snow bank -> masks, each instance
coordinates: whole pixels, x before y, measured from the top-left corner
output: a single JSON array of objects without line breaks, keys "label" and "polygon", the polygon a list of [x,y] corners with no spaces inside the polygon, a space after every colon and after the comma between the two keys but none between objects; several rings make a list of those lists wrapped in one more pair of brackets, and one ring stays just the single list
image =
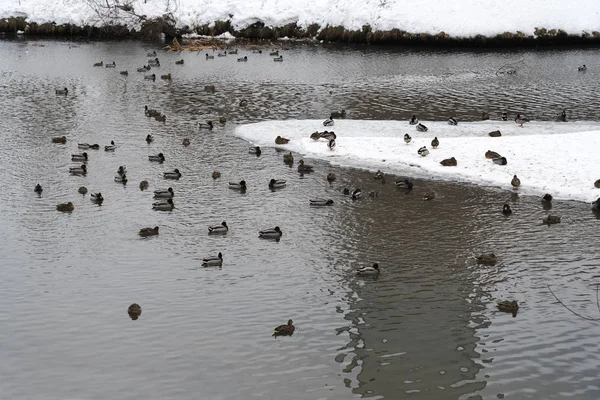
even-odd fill
[{"label": "snow bank", "polygon": [[[304,27],[316,23],[323,27],[340,25],[350,30],[360,30],[367,23],[374,30],[388,30],[396,28],[412,33],[425,33],[436,34],[442,31],[454,37],[468,37],[478,35],[493,36],[507,31],[512,32],[520,31],[531,35],[535,28],[561,29],[571,34],[580,34],[598,29],[600,2],[596,0],[579,0],[575,3],[569,0],[506,0],[500,1],[476,0],[243,0],[131,0],[131,4],[137,14],[153,17],[161,16],[170,10],[180,25],[199,26],[221,20],[231,20],[235,29],[242,29],[258,21],[262,21],[269,26],[281,26],[295,22]],[[98,16],[88,4],[102,0],[0,0],[0,18],[25,15],[30,22],[51,22],[96,25],[100,23]],[[168,2],[171,9],[166,10]]]},{"label": "snow bank", "polygon": [[[287,121],[271,121],[238,126],[234,134],[259,146],[275,146],[274,139],[278,135],[291,139],[290,143],[280,147],[338,165],[357,167],[416,177],[464,182],[510,189],[512,176],[517,173],[522,183],[520,193],[535,195],[550,193],[556,198],[590,202],[600,197],[600,190],[594,187],[594,182],[600,178],[598,151],[600,147],[600,123],[572,123],[532,122],[521,128],[512,121],[504,122],[492,121],[461,123],[456,126],[451,126],[444,122],[423,122],[430,130],[425,133],[420,133],[406,121],[383,121],[337,120],[334,127],[324,128],[321,120],[291,120]],[[314,141],[308,137],[316,130],[333,130],[337,136],[335,149],[330,152],[324,140]],[[507,166],[498,166],[484,156],[486,150],[494,150],[508,159]],[[458,167],[445,167],[440,165],[440,161],[454,156],[458,161]],[[431,153],[425,157],[418,156],[417,150],[422,146],[427,146]],[[502,133],[502,137],[492,138],[487,133],[498,128]],[[431,149],[431,142],[436,135],[441,143],[437,149]],[[406,132],[412,137],[412,143],[406,144],[402,138]]]}]

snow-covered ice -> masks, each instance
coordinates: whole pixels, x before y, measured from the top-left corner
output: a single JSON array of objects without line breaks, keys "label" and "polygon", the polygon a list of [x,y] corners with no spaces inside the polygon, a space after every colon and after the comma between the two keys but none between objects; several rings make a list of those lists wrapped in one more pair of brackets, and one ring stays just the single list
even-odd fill
[{"label": "snow-covered ice", "polygon": [[[600,178],[599,152],[600,146],[600,123],[576,122],[531,122],[521,128],[512,121],[489,121],[462,123],[452,127],[445,122],[420,121],[430,129],[425,133],[420,133],[406,121],[335,120],[335,126],[328,128],[323,127],[322,120],[301,120],[271,121],[242,125],[236,128],[235,135],[263,147],[269,146],[283,148],[314,158],[328,161],[336,165],[357,167],[405,176],[464,182],[513,190],[510,183],[513,175],[517,174],[522,183],[519,193],[534,195],[552,194],[555,198],[590,202],[600,197],[600,189],[594,188],[594,182]],[[334,131],[337,135],[335,151],[329,150],[325,140],[314,141],[308,136],[317,131]],[[508,161],[506,166],[497,165],[483,155],[489,149],[506,157]],[[455,167],[443,167],[439,161],[455,156],[459,164]],[[292,140],[286,145],[276,146],[273,141],[278,134]],[[418,156],[417,150],[422,146],[427,146],[431,153],[425,157]],[[440,146],[436,149],[430,148],[433,137],[439,138]],[[488,132],[500,129],[502,137],[489,137]],[[405,132],[412,136],[412,143],[406,144],[403,139]]]},{"label": "snow-covered ice", "polygon": [[[152,17],[162,16],[167,11],[171,12],[180,25],[198,26],[220,20],[231,20],[234,27],[240,29],[259,21],[263,22],[268,26],[282,26],[293,22],[305,27],[315,22],[323,27],[327,25],[336,26],[341,25],[348,29],[357,30],[368,24],[375,30],[401,29],[413,33],[425,33],[436,34],[443,31],[453,37],[469,37],[479,34],[491,36],[507,31],[533,34],[535,28],[561,29],[571,34],[580,34],[584,31],[590,32],[597,30],[600,17],[600,2],[596,0],[506,0],[500,1],[476,0],[249,0],[132,0],[131,4],[137,14]],[[100,23],[98,16],[87,3],[105,3],[100,0],[0,0],[0,18],[26,15],[31,22],[52,22],[96,25]],[[168,2],[170,9],[165,9]]]}]

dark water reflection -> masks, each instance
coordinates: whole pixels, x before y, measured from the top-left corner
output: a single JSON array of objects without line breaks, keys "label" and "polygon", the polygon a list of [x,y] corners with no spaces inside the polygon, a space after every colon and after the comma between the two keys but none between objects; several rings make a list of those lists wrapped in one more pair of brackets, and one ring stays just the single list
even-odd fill
[{"label": "dark water reflection", "polygon": [[[135,69],[145,63],[150,44],[104,43],[71,48],[63,42],[46,42],[46,47],[27,46],[20,42],[0,42],[2,156],[0,160],[3,279],[0,283],[1,393],[10,398],[193,398],[230,399],[245,398],[344,399],[353,397],[437,399],[478,398],[598,398],[598,324],[578,319],[556,303],[547,286],[578,312],[599,317],[594,305],[600,253],[592,243],[599,221],[584,203],[555,202],[552,212],[563,216],[563,224],[547,227],[539,223],[546,213],[537,199],[512,197],[503,191],[420,180],[411,194],[400,193],[392,184],[379,185],[368,171],[335,168],[315,161],[316,173],[302,177],[281,162],[281,154],[269,148],[259,157],[246,153],[248,144],[231,135],[236,124],[267,119],[314,118],[344,107],[354,119],[405,119],[417,109],[422,118],[445,119],[450,113],[464,120],[476,120],[484,109],[497,116],[505,109],[549,120],[565,106],[571,118],[598,120],[599,107],[595,99],[600,77],[591,67],[586,74],[576,74],[577,64],[592,66],[598,51],[459,53],[362,48],[346,49],[298,46],[284,53],[285,63],[273,63],[268,56],[249,55],[251,61],[241,64],[228,57],[207,61],[197,53],[161,54],[161,74],[172,72],[174,81],[145,82]],[[119,147],[114,153],[90,150],[87,177],[69,177],[70,157],[79,142],[107,144],[113,139]],[[152,189],[174,187],[176,209],[171,212],[151,211]],[[356,279],[353,269],[378,261],[384,271],[378,279]],[[379,191],[379,197],[352,201],[340,193],[345,186]],[[271,338],[271,329],[292,317],[298,329],[292,338]],[[522,307],[516,319],[495,309],[499,299],[517,299]],[[494,250],[501,261],[494,267],[476,267],[472,255]],[[257,230],[280,225],[285,234],[280,242],[258,240]],[[197,130],[196,122],[226,115],[228,123],[210,132]],[[82,185],[103,193],[106,202],[98,207],[76,191]],[[200,268],[201,258],[224,252],[223,269]],[[226,236],[206,236],[206,227],[226,220],[232,229]],[[334,198],[334,207],[310,210],[307,199],[318,196]],[[165,125],[143,116],[145,103],[167,114]],[[495,76],[503,64],[523,59],[516,76]],[[119,165],[127,165],[130,184],[124,187],[112,181]],[[160,236],[146,239],[136,237],[140,227],[160,225]],[[249,181],[249,190],[243,194],[226,189],[226,181]],[[184,176],[178,182],[163,181],[161,173],[178,167]],[[144,312],[135,323],[127,315],[127,306],[136,301]],[[56,213],[55,204],[69,200],[76,205],[73,214]],[[266,185],[271,178],[288,180],[287,188],[271,192]],[[507,219],[499,212],[504,201],[511,201],[516,214]],[[147,155],[163,152],[168,160],[163,165],[147,162]],[[100,60],[117,62],[117,71],[91,67]],[[50,144],[50,137],[65,134],[67,145]],[[438,193],[431,203],[420,200],[426,190]],[[340,178],[330,186],[324,176],[333,170]],[[40,198],[32,192],[37,181],[46,188]],[[150,182],[149,193],[136,188],[143,178]],[[67,97],[55,96],[54,89],[67,86]],[[210,175],[217,168],[224,177],[214,182]],[[217,85],[215,94],[202,90],[208,83]],[[148,133],[156,137],[151,145],[143,141]],[[180,143],[187,136],[193,143],[187,148]],[[181,57],[185,66],[173,65]],[[117,73],[129,69],[128,78]]]}]

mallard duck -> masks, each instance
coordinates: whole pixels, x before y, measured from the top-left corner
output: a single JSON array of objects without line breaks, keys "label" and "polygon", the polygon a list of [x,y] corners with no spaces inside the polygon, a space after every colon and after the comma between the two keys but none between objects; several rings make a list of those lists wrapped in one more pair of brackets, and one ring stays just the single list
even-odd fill
[{"label": "mallard duck", "polygon": [[523,128],[523,124],[529,122],[529,119],[525,118],[526,117],[521,117],[520,113],[519,115],[518,113],[515,119],[515,123],[519,124],[521,128],[522,126]]},{"label": "mallard duck", "polygon": [[276,227],[259,231],[259,237],[262,238],[268,239],[279,238],[282,236],[282,232],[280,228],[277,226]]},{"label": "mallard duck", "polygon": [[125,174],[121,175],[114,176],[114,181],[117,183],[121,183],[124,185],[126,185],[128,181],[128,180]]},{"label": "mallard duck", "polygon": [[491,159],[498,158],[502,157],[499,153],[489,150],[485,153],[485,157],[488,159]]},{"label": "mallard duck", "polygon": [[87,143],[78,143],[78,148],[81,149],[89,149],[90,147],[91,146]]},{"label": "mallard duck", "polygon": [[52,138],[52,142],[55,143],[65,144],[67,140],[66,141],[66,136],[62,136],[60,137],[56,137]]},{"label": "mallard duck", "polygon": [[498,130],[494,130],[496,131],[492,131],[487,134],[491,137],[500,137],[502,136],[500,131]]},{"label": "mallard duck", "polygon": [[541,199],[542,203],[551,203],[553,199],[553,196],[550,194],[546,193]]},{"label": "mallard duck", "polygon": [[274,329],[273,336],[292,336],[295,330],[292,319],[289,319],[287,323],[288,324],[278,326]]},{"label": "mallard duck", "polygon": [[149,75],[145,75],[144,78],[146,80],[150,80],[155,81],[156,77],[156,74],[153,74]]},{"label": "mallard duck", "polygon": [[165,75],[161,75],[161,79],[166,80],[172,80],[172,78],[171,73],[169,73]]},{"label": "mallard duck", "polygon": [[378,171],[374,174],[374,179],[377,180],[383,180],[384,178],[384,174],[380,170],[376,170]]},{"label": "mallard duck", "polygon": [[506,157],[498,157],[500,158],[496,158],[492,159],[493,163],[499,165],[503,165],[501,166],[507,165],[507,161]]},{"label": "mallard duck", "polygon": [[561,122],[567,122],[567,116],[566,111],[564,108],[561,113],[557,115],[557,120]]},{"label": "mallard duck", "polygon": [[332,199],[316,198],[314,199],[310,199],[309,202],[310,206],[329,206],[334,204],[333,200]]},{"label": "mallard duck", "polygon": [[170,198],[174,197],[174,192],[172,187],[167,188],[169,189],[163,189],[155,190],[154,193],[154,198]]},{"label": "mallard duck", "polygon": [[155,57],[157,56],[156,51],[151,52],[147,53],[147,57]]},{"label": "mallard duck", "polygon": [[154,236],[159,234],[159,227],[157,226],[153,228],[149,227],[143,228],[138,232],[139,236],[144,237]]},{"label": "mallard duck", "polygon": [[423,196],[422,200],[427,201],[432,200],[436,198],[435,192],[426,192]]},{"label": "mallard duck", "polygon": [[99,144],[91,144],[90,146],[89,144],[89,149],[99,150],[100,148]]},{"label": "mallard duck", "polygon": [[409,121],[409,124],[412,125],[417,125],[419,122],[418,118],[413,114]]},{"label": "mallard duck", "polygon": [[74,206],[72,202],[70,202],[66,203],[58,204],[56,207],[57,210],[63,212],[71,212],[74,210]]},{"label": "mallard duck", "polygon": [[137,68],[137,72],[145,73],[146,72],[152,69],[151,68],[148,64],[147,66],[142,66],[144,67]]},{"label": "mallard duck", "polygon": [[451,125],[457,126],[458,122],[454,117],[450,117],[448,120],[448,124]]},{"label": "mallard duck", "polygon": [[215,85],[207,85],[203,87],[205,92],[213,93],[217,90],[216,89]]},{"label": "mallard duck", "polygon": [[600,210],[600,199],[599,197],[596,201],[592,202],[592,210]]},{"label": "mallard duck", "polygon": [[284,163],[292,165],[294,161],[293,154],[290,152],[283,155],[283,159]]},{"label": "mallard duck", "polygon": [[327,145],[331,152],[332,151],[333,151],[336,145],[335,139],[330,139],[328,143],[327,144]]},{"label": "mallard duck", "polygon": [[281,55],[273,59],[273,61],[278,62],[282,62],[283,60],[283,56]]},{"label": "mallard duck", "polygon": [[175,64],[178,65],[183,65],[184,63],[184,59],[179,60],[175,61]]},{"label": "mallard duck", "polygon": [[88,160],[88,156],[87,152],[85,152],[81,154],[72,154],[71,156],[71,160],[74,161],[86,161]]},{"label": "mallard duck", "polygon": [[313,132],[310,136],[310,138],[316,141],[320,139],[321,137],[321,132],[315,131],[317,132]]},{"label": "mallard duck", "polygon": [[248,105],[248,101],[244,99],[243,99],[239,102],[239,106],[242,107],[244,107]]},{"label": "mallard duck", "polygon": [[149,161],[153,162],[157,162],[161,163],[165,161],[165,158],[162,152],[156,155],[152,155],[148,156]]},{"label": "mallard duck", "polygon": [[68,95],[68,90],[66,87],[62,89],[59,89],[55,90],[56,95],[66,95],[64,96]]},{"label": "mallard duck", "polygon": [[85,186],[82,186],[78,188],[78,193],[79,193],[83,195],[87,194],[88,190]]},{"label": "mallard duck", "polygon": [[87,171],[87,169],[86,165],[83,164],[79,167],[72,167],[69,169],[69,173],[72,175],[86,175]]},{"label": "mallard duck", "polygon": [[476,257],[477,264],[489,266],[493,266],[497,263],[497,259],[494,253],[488,253],[486,254],[482,254]]},{"label": "mallard duck", "polygon": [[92,193],[90,196],[90,200],[95,203],[100,204],[102,203],[104,199],[101,193],[99,192],[97,193]]},{"label": "mallard duck", "polygon": [[412,182],[408,179],[403,179],[405,180],[400,180],[395,182],[395,184],[398,188],[406,190],[412,190],[413,188],[413,182]]},{"label": "mallard duck", "polygon": [[174,209],[175,207],[172,198],[169,198],[164,201],[154,202],[152,205],[153,210],[164,211],[170,211]]},{"label": "mallard duck", "polygon": [[581,72],[585,72],[587,69],[586,65],[584,63],[582,66],[578,67],[578,71]]},{"label": "mallard duck", "polygon": [[361,189],[357,188],[356,189],[352,191],[351,196],[352,199],[355,200],[360,199],[362,197],[362,193]]},{"label": "mallard duck", "polygon": [[254,154],[258,156],[260,156],[262,151],[261,152],[261,148],[258,146],[250,146],[249,149],[249,154]]},{"label": "mallard duck", "polygon": [[508,114],[507,112],[503,112],[501,116],[502,121],[508,121]]},{"label": "mallard duck", "polygon": [[345,118],[346,116],[346,112],[343,108],[341,111],[332,111],[330,115],[334,118],[338,119],[341,118]]},{"label": "mallard duck", "polygon": [[331,172],[327,174],[326,178],[329,183],[330,183],[334,182],[337,178],[335,174]]},{"label": "mallard duck", "polygon": [[208,60],[214,59],[214,56],[213,55],[209,55],[207,52],[205,57],[207,61]]},{"label": "mallard duck", "polygon": [[409,144],[412,140],[411,136],[409,134],[405,134],[404,137],[404,142],[407,144]]},{"label": "mallard duck", "polygon": [[450,157],[452,158],[442,160],[440,163],[443,166],[457,166],[457,160],[454,158],[456,157]]},{"label": "mallard duck", "polygon": [[142,313],[142,309],[138,304],[134,303],[128,307],[128,314],[132,320],[137,320],[141,314]]},{"label": "mallard duck", "polygon": [[514,189],[517,189],[520,185],[521,187],[521,180],[515,175],[513,175],[513,177],[510,183]]},{"label": "mallard duck", "polygon": [[166,115],[158,115],[154,116],[154,119],[159,122],[164,122],[162,123],[166,122]]},{"label": "mallard duck", "polygon": [[217,57],[226,57],[227,55],[227,51],[222,52],[224,53],[219,52],[217,55]]},{"label": "mallard duck", "polygon": [[279,56],[279,52],[278,50],[276,51],[270,52],[269,55],[272,56]]},{"label": "mallard duck", "polygon": [[258,49],[256,49],[251,52],[254,54],[262,54],[262,50]]},{"label": "mallard duck", "polygon": [[114,141],[111,141],[111,144],[104,147],[105,151],[113,151],[115,150],[117,146],[115,145]]},{"label": "mallard duck", "polygon": [[497,306],[498,310],[504,312],[513,314],[513,318],[517,313],[519,309],[519,307],[517,301],[510,301],[504,300],[506,301],[498,301]]},{"label": "mallard duck", "polygon": [[227,118],[223,116],[220,116],[219,119],[219,123],[221,124],[225,124],[227,122]]},{"label": "mallard duck", "polygon": [[289,143],[290,140],[282,137],[281,136],[277,136],[275,140],[275,143],[279,145],[281,145]]},{"label": "mallard duck", "polygon": [[146,138],[147,139],[145,139],[148,144],[152,143],[154,141],[154,137],[150,134],[148,134]]},{"label": "mallard duck", "polygon": [[247,56],[243,56],[245,57],[238,58],[237,61],[240,62],[246,62],[248,60]]},{"label": "mallard duck", "polygon": [[126,174],[127,170],[126,166],[122,165],[124,166],[119,166],[117,172],[118,175],[122,176]]},{"label": "mallard duck", "polygon": [[429,154],[429,150],[428,150],[425,145],[418,150],[418,154],[423,157],[427,156]]},{"label": "mallard duck", "polygon": [[229,188],[229,189],[245,191],[247,188],[246,182],[245,180],[241,180],[241,181],[237,183],[235,182],[229,182],[228,186]]},{"label": "mallard duck", "polygon": [[271,179],[269,183],[269,188],[272,189],[277,189],[282,188],[286,186],[286,182],[285,180],[281,180]]},{"label": "mallard duck", "polygon": [[594,187],[596,188],[600,188],[600,179],[596,180],[594,183]]},{"label": "mallard duck", "polygon": [[105,66],[105,68],[116,68],[116,64],[114,61],[111,63],[107,63]]},{"label": "mallard duck", "polygon": [[221,267],[222,265],[223,259],[222,254],[220,251],[217,256],[218,257],[211,257],[203,258],[202,261],[202,266],[207,267],[216,266]]},{"label": "mallard duck", "polygon": [[215,170],[216,171],[213,171],[211,175],[213,177],[211,178],[215,180],[221,177],[221,173],[219,171]]},{"label": "mallard duck", "polygon": [[164,179],[166,179],[179,180],[182,175],[178,169],[177,168],[172,171],[164,172],[163,175]]},{"label": "mallard duck", "polygon": [[34,191],[36,193],[41,194],[43,190],[42,186],[39,183],[35,186]]},{"label": "mallard duck", "polygon": [[120,75],[128,76],[128,71],[126,70],[122,71],[120,71]]},{"label": "mallard duck", "polygon": [[505,215],[510,215],[512,214],[512,210],[509,204],[505,203],[503,206],[502,214],[503,213]]},{"label": "mallard duck", "polygon": [[327,126],[334,126],[334,121],[332,116],[331,116],[323,122],[323,126],[329,127]]},{"label": "mallard duck", "polygon": [[140,182],[139,186],[140,190],[145,190],[149,188],[149,182],[146,180],[144,180]]},{"label": "mallard duck", "polygon": [[489,120],[490,118],[490,116],[488,112],[484,111],[482,111],[481,116],[481,120]]},{"label": "mallard duck", "polygon": [[199,128],[201,129],[205,129],[212,130],[213,128],[213,122],[209,120],[207,120],[206,123],[199,123]]},{"label": "mallard duck", "polygon": [[428,130],[428,128],[424,125],[420,123],[416,125],[416,127],[417,131],[422,132],[427,132]]},{"label": "mallard duck", "polygon": [[160,63],[158,58],[153,58],[155,59],[148,59],[148,65],[152,67],[160,67]]},{"label": "mallard duck", "polygon": [[335,139],[337,138],[336,134],[332,131],[325,131],[320,133],[320,138],[322,138],[329,141],[330,140]]},{"label": "mallard duck", "polygon": [[304,163],[304,160],[300,160],[299,162],[298,169],[297,169],[299,173],[309,173],[313,172],[313,167],[310,165]]},{"label": "mallard duck", "polygon": [[561,222],[561,218],[560,216],[548,215],[548,216],[543,218],[543,223],[548,225],[553,224],[557,224]]},{"label": "mallard duck", "polygon": [[439,145],[439,141],[437,137],[434,137],[434,138],[431,143],[432,148],[436,149]]},{"label": "mallard duck", "polygon": [[189,146],[191,142],[190,142],[189,138],[184,138],[182,142],[183,145],[187,147],[188,146]]},{"label": "mallard duck", "polygon": [[228,232],[228,227],[226,222],[224,220],[220,225],[210,226],[209,225],[208,230],[209,234],[223,234]]},{"label": "mallard duck", "polygon": [[362,267],[357,269],[356,275],[361,276],[368,276],[379,275],[380,272],[378,263],[374,263],[372,266]]},{"label": "mallard duck", "polygon": [[236,49],[232,50],[229,50],[229,54],[232,55],[236,55],[238,54],[238,50]]},{"label": "mallard duck", "polygon": [[102,60],[101,62],[95,63],[92,65],[95,67],[103,67],[104,64]]},{"label": "mallard duck", "polygon": [[145,105],[145,115],[148,117],[154,117],[160,115],[162,114],[158,111],[154,109],[149,109],[147,105]]}]

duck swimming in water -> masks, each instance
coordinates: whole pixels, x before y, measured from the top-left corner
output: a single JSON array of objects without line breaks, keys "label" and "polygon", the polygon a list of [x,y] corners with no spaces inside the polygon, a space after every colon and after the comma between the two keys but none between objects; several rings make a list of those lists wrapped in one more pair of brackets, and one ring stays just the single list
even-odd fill
[{"label": "duck swimming in water", "polygon": [[207,123],[199,123],[199,128],[201,129],[205,129],[212,130],[214,126],[212,121],[210,120],[209,120],[205,122]]},{"label": "duck swimming in water", "polygon": [[167,201],[161,201],[153,203],[152,208],[153,210],[162,211],[170,211],[174,209],[175,207],[172,199],[170,198],[165,200]]},{"label": "duck swimming in water", "polygon": [[43,190],[42,186],[39,183],[35,186],[34,191],[36,193],[41,194]]},{"label": "duck swimming in water", "polygon": [[147,227],[148,228],[143,228],[138,232],[139,236],[144,237],[154,236],[159,234],[159,227],[157,226],[153,228]]},{"label": "duck swimming in water", "polygon": [[494,253],[485,253],[487,254],[483,254],[476,257],[477,264],[489,266],[493,266],[497,263],[497,259]]},{"label": "duck swimming in water", "polygon": [[551,203],[553,199],[553,196],[547,193],[543,196],[542,195],[541,201],[544,203]]},{"label": "duck swimming in water", "polygon": [[295,330],[292,319],[289,319],[287,323],[288,324],[277,326],[279,327],[274,328],[273,336],[292,336]]},{"label": "duck swimming in water", "polygon": [[178,169],[177,168],[173,170],[175,171],[164,172],[163,175],[164,178],[167,179],[177,180],[181,178],[182,175]]},{"label": "duck swimming in water", "polygon": [[220,267],[222,266],[223,258],[222,254],[220,251],[216,257],[207,257],[202,259],[202,266],[207,267],[217,266]]},{"label": "duck swimming in water", "polygon": [[259,231],[259,237],[262,238],[268,239],[279,238],[282,236],[282,232],[280,228],[277,226],[271,229],[267,229]]},{"label": "duck swimming in water", "polygon": [[72,154],[71,156],[71,160],[74,161],[86,161],[88,160],[88,156],[87,152],[85,152],[81,154]]},{"label": "duck swimming in water", "polygon": [[507,121],[508,119],[508,114],[507,112],[503,112],[501,117],[502,121]]},{"label": "duck swimming in water", "polygon": [[362,193],[361,189],[357,188],[358,189],[353,190],[351,194],[351,198],[354,200],[360,199],[362,197]]},{"label": "duck swimming in water", "polygon": [[68,93],[68,89],[66,87],[63,89],[59,89],[55,90],[56,95],[65,95],[65,97]]},{"label": "duck swimming in water", "polygon": [[309,202],[310,206],[329,206],[334,204],[334,203],[332,199],[317,198],[315,199],[310,199]]},{"label": "duck swimming in water", "polygon": [[331,112],[330,116],[337,119],[341,118],[345,118],[346,116],[346,111],[343,109],[340,110],[342,111],[335,111]]},{"label": "duck swimming in water", "polygon": [[426,201],[432,200],[436,198],[435,192],[428,192],[423,195],[423,200]]},{"label": "duck swimming in water", "polygon": [[101,203],[105,200],[100,192],[97,193],[92,193],[90,196],[90,200],[95,203],[98,204],[103,204]]},{"label": "duck swimming in water", "polygon": [[410,143],[412,139],[410,135],[409,134],[405,134],[404,137],[404,141],[407,145],[408,144]]},{"label": "duck swimming in water", "polygon": [[163,189],[155,190],[154,193],[154,198],[170,198],[174,197],[174,193],[173,188],[169,187],[169,188],[165,190]]},{"label": "duck swimming in water", "polygon": [[126,185],[128,181],[128,180],[125,174],[121,175],[119,175],[114,177],[114,181],[118,183],[123,183],[121,184]]},{"label": "duck swimming in water", "polygon": [[292,166],[294,161],[293,154],[290,152],[283,155],[283,159],[284,163],[290,165],[290,167]]},{"label": "duck swimming in water", "polygon": [[70,202],[66,203],[58,204],[56,207],[57,211],[66,212],[71,212],[74,210],[74,206],[72,202]]},{"label": "duck swimming in water", "polygon": [[72,175],[86,175],[87,173],[87,169],[86,165],[82,164],[80,167],[72,167],[69,169],[69,173]]},{"label": "duck swimming in water", "polygon": [[557,224],[561,222],[561,218],[560,216],[548,215],[548,216],[543,218],[543,223],[548,225],[553,224]]},{"label": "duck swimming in water", "polygon": [[400,180],[395,182],[395,184],[398,188],[406,190],[412,190],[413,188],[413,182],[412,182],[408,179],[403,179],[405,180]]},{"label": "duck swimming in water", "polygon": [[358,276],[370,276],[379,275],[380,271],[378,263],[374,263],[372,266],[362,267],[357,269],[356,274]]},{"label": "duck swimming in water", "polygon": [[582,66],[578,67],[578,71],[581,72],[585,72],[587,69],[586,65],[584,63]]},{"label": "duck swimming in water", "polygon": [[277,189],[282,188],[286,186],[286,182],[285,180],[281,180],[271,179],[268,186],[269,186],[270,189]]},{"label": "duck swimming in water", "polygon": [[113,151],[115,150],[117,146],[115,145],[114,141],[111,140],[111,144],[104,147],[105,151]]},{"label": "duck swimming in water", "polygon": [[249,149],[249,153],[252,154],[256,154],[254,155],[260,156],[262,151],[261,152],[261,148],[258,146],[250,146]]},{"label": "duck swimming in water", "polygon": [[313,167],[309,165],[304,163],[304,160],[300,160],[299,162],[298,169],[297,169],[299,173],[309,173],[313,172]]},{"label": "duck swimming in water", "polygon": [[505,215],[510,215],[512,214],[512,210],[509,204],[505,203],[503,207],[502,213]]},{"label": "duck swimming in water", "polygon": [[519,309],[519,307],[517,301],[510,301],[507,300],[503,301],[498,301],[497,306],[498,310],[503,312],[510,313],[515,317],[516,316]]},{"label": "duck swimming in water", "polygon": [[209,234],[223,234],[228,232],[228,227],[226,222],[224,221],[219,225],[209,226],[208,229]]},{"label": "duck swimming in water", "polygon": [[240,182],[229,182],[228,186],[229,188],[230,189],[244,191],[247,189],[246,182],[245,180],[241,180]]},{"label": "duck swimming in water", "polygon": [[334,182],[337,178],[335,174],[331,172],[327,174],[326,178],[329,183],[330,183]]},{"label": "duck swimming in water", "polygon": [[152,155],[148,156],[149,161],[153,162],[157,162],[161,163],[165,161],[165,158],[162,152],[156,155]]},{"label": "duck swimming in water", "polygon": [[561,113],[557,115],[557,120],[561,122],[567,122],[567,118],[566,111],[564,108]]}]

